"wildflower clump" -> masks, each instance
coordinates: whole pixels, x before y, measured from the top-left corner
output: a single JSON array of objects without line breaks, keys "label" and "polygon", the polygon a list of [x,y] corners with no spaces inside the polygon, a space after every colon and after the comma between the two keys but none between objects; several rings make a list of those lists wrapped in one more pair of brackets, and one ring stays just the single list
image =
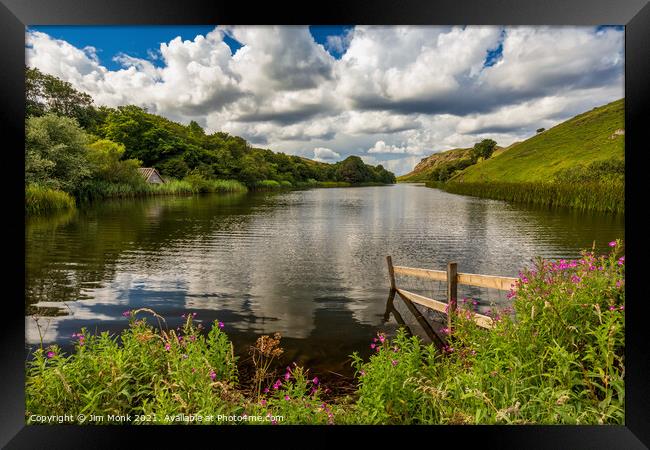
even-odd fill
[{"label": "wildflower clump", "polygon": [[[364,423],[490,424],[494,423],[517,424],[624,424],[625,257],[622,253],[622,241],[609,242],[610,252],[602,256],[585,250],[577,260],[538,260],[534,266],[522,271],[508,295],[512,307],[491,310],[492,329],[479,328],[474,320],[476,312],[469,301],[462,302],[453,318],[452,333],[445,329],[447,341],[441,352],[424,345],[416,338],[408,338],[401,332],[390,342],[383,342],[366,363],[354,354],[354,364],[359,382],[358,414]],[[396,344],[400,349],[400,358],[395,356],[389,349]]]}]

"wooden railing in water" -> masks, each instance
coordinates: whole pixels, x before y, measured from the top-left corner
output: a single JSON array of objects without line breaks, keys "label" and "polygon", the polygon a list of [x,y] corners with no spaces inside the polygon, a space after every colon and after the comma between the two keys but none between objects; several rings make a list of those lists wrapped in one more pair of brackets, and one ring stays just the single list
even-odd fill
[{"label": "wooden railing in water", "polygon": [[[451,333],[452,317],[456,312],[457,306],[457,285],[468,285],[501,290],[508,290],[515,289],[517,278],[488,275],[464,273],[457,273],[457,263],[453,262],[448,263],[446,271],[399,266],[393,265],[391,256],[387,256],[388,269],[391,287],[391,294],[397,293],[406,303],[413,302],[447,315],[448,329]],[[447,281],[447,298],[445,302],[424,296],[396,287],[395,274],[423,278],[435,281]],[[488,316],[476,313],[472,316],[476,324],[484,328],[491,329],[494,324],[492,319]]]}]

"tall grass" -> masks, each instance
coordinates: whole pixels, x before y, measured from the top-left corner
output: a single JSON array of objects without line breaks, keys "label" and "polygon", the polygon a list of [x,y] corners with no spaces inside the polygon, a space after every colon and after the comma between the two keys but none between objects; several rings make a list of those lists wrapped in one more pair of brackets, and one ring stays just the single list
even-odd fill
[{"label": "tall grass", "polygon": [[499,182],[450,182],[446,183],[432,182],[426,182],[427,187],[439,188],[451,193],[481,197],[550,207],[567,207],[580,210],[613,213],[623,213],[625,200],[624,189],[624,184],[620,182],[598,182],[576,183],[546,182],[523,182],[519,183]]},{"label": "tall grass", "polygon": [[128,198],[157,195],[190,195],[204,193],[218,193],[247,192],[246,186],[235,180],[212,180],[195,177],[187,177],[182,180],[170,180],[163,184],[150,184],[145,182],[132,184],[122,183],[114,183],[98,180],[85,183],[75,191],[75,196],[82,201],[90,201],[111,198]]},{"label": "tall grass", "polygon": [[66,192],[41,186],[34,184],[30,184],[25,187],[25,212],[30,215],[44,214],[74,209],[75,207],[75,199]]}]

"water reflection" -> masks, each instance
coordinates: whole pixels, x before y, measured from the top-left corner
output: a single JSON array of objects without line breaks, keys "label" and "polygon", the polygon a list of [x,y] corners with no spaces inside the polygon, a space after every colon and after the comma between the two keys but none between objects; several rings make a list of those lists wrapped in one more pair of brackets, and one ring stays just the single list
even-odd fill
[{"label": "water reflection", "polygon": [[[199,320],[223,320],[236,345],[244,348],[262,333],[282,332],[289,356],[318,365],[330,360],[341,364],[352,351],[365,348],[377,329],[395,330],[397,321],[384,322],[388,283],[384,256],[391,254],[395,264],[442,269],[451,259],[459,263],[459,271],[513,276],[536,255],[552,258],[571,258],[594,241],[602,251],[610,240],[624,236],[623,217],[515,207],[504,202],[459,196],[415,185],[345,189],[320,189],[273,194],[210,195],[201,197],[164,197],[104,202],[60,218],[30,221],[27,226],[26,305],[29,314],[34,306],[50,307],[66,303],[66,316],[52,317],[44,341],[68,344],[70,335],[81,327],[118,332],[128,323],[121,315],[124,310],[148,306],[167,318],[170,326],[176,327],[187,309],[198,313]],[[40,339],[32,318],[26,317],[27,343],[34,346]]]}]

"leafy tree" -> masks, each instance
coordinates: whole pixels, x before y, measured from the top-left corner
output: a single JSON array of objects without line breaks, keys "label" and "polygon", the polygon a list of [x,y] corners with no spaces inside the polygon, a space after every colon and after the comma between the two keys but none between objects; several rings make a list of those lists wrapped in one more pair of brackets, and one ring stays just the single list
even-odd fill
[{"label": "leafy tree", "polygon": [[141,165],[140,161],[133,159],[122,160],[125,150],[123,145],[105,139],[101,139],[94,142],[88,146],[88,158],[91,164],[93,176],[97,179],[115,183],[121,183],[136,184],[143,181],[137,170]]},{"label": "leafy tree", "polygon": [[97,119],[97,112],[93,106],[93,100],[90,95],[75,90],[71,84],[51,75],[43,73],[36,68],[26,67],[26,78],[25,82],[26,94],[26,116],[41,116],[48,113],[52,113],[73,118],[83,127],[91,126]]},{"label": "leafy tree", "polygon": [[493,153],[497,143],[493,140],[489,139],[485,139],[480,142],[474,145],[471,151],[471,159],[475,164],[479,158],[487,159],[491,157]]},{"label": "leafy tree", "polygon": [[542,133],[541,132],[545,131],[545,128],[539,128],[535,131],[538,133]]},{"label": "leafy tree", "polygon": [[337,180],[352,183],[358,183],[372,180],[372,174],[369,168],[363,162],[359,156],[348,156],[346,159],[339,163],[336,172],[336,176]]},{"label": "leafy tree", "polygon": [[70,192],[84,179],[89,178],[92,173],[92,165],[89,160],[86,146],[88,142],[88,135],[80,128],[75,119],[64,117],[49,113],[39,117],[28,117],[26,124],[25,163],[25,179],[27,183],[37,183]]},{"label": "leafy tree", "polygon": [[181,179],[188,175],[190,169],[186,162],[181,158],[176,157],[166,160],[158,165],[158,169],[160,169],[160,173],[171,177]]}]

